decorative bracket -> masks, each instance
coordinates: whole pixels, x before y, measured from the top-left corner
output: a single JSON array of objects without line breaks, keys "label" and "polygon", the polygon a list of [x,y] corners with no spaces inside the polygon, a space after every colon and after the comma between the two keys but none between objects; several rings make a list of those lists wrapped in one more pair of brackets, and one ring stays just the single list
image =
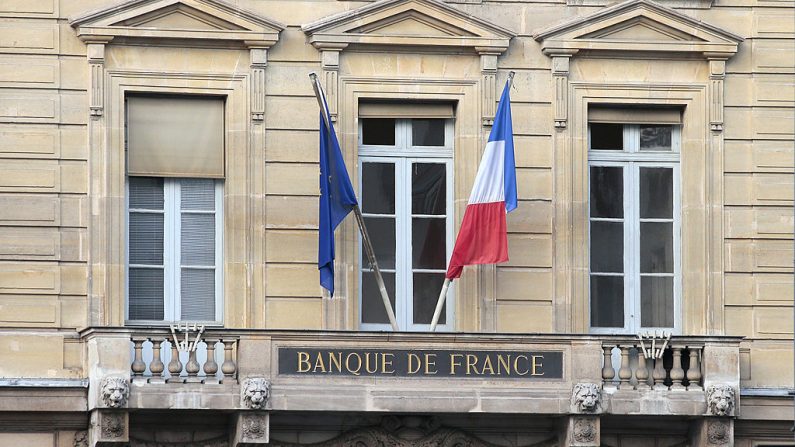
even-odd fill
[{"label": "decorative bracket", "polygon": [[253,121],[258,122],[264,121],[265,111],[266,84],[265,79],[265,69],[267,65],[267,47],[250,46],[251,91],[251,116]]},{"label": "decorative bracket", "polygon": [[318,47],[322,53],[322,79],[328,107],[332,122],[337,122],[339,96],[338,89],[340,53],[347,45],[337,45],[323,44]]},{"label": "decorative bracket", "polygon": [[488,126],[493,125],[494,117],[496,112],[497,92],[496,86],[497,66],[497,58],[500,53],[491,51],[487,51],[487,49],[476,48],[479,52],[481,63],[482,97],[482,122],[484,126]]},{"label": "decorative bracket", "polygon": [[710,127],[713,132],[722,132],[724,123],[724,86],[727,55],[719,53],[718,54],[704,53],[709,60],[710,78],[709,98],[710,120]]},{"label": "decorative bracket", "polygon": [[82,38],[87,45],[87,56],[89,67],[90,88],[89,92],[90,108],[90,116],[95,117],[99,117],[103,115],[104,107],[104,78],[105,48],[106,44],[110,42],[112,38],[111,36],[92,36]]},{"label": "decorative bracket", "polygon": [[564,129],[567,127],[568,113],[568,83],[570,68],[570,58],[578,51],[574,51],[549,54],[552,58],[552,72],[555,89],[554,125],[556,129]]}]

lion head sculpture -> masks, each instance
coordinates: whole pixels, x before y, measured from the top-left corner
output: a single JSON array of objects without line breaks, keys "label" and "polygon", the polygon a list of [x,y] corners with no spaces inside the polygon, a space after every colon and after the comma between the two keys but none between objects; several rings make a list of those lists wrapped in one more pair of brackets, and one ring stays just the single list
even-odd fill
[{"label": "lion head sculpture", "polygon": [[270,395],[270,382],[263,378],[246,378],[241,391],[241,397],[244,407],[256,410],[262,409],[265,407]]},{"label": "lion head sculpture", "polygon": [[729,416],[733,415],[735,404],[735,389],[729,385],[723,384],[716,384],[708,387],[707,392],[707,400],[709,413],[718,416]]},{"label": "lion head sculpture", "polygon": [[106,376],[101,383],[101,398],[106,407],[113,408],[120,408],[126,406],[130,390],[126,378],[119,376]]},{"label": "lion head sculpture", "polygon": [[572,407],[576,412],[591,413],[598,411],[601,398],[601,389],[596,383],[579,383],[574,386],[572,396]]}]

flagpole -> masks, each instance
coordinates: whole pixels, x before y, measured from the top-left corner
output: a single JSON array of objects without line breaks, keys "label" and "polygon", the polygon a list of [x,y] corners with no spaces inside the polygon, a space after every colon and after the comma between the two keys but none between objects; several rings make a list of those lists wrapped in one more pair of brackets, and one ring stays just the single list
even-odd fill
[{"label": "flagpole", "polygon": [[[353,210],[362,239],[366,255],[370,265],[376,277],[376,280],[386,312],[393,330],[400,331],[397,323],[380,269],[377,262],[369,235],[367,231],[359,205],[355,204]],[[321,92],[316,73],[312,72],[309,76],[312,82],[314,91],[327,129],[331,129],[323,99],[321,97]]]},{"label": "flagpole", "polygon": [[[437,326],[441,313],[442,308],[446,300],[448,290],[453,280],[449,278],[445,278],[435,309],[434,314],[432,318],[430,329],[431,332],[434,332]],[[513,80],[515,73],[514,71],[510,71],[507,78],[506,84],[506,88],[509,89],[513,86]]]}]

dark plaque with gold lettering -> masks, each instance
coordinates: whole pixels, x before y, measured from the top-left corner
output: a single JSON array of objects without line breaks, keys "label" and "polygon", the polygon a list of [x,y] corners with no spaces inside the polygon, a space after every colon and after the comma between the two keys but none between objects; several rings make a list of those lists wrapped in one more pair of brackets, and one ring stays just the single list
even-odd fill
[{"label": "dark plaque with gold lettering", "polygon": [[454,350],[418,350],[305,348],[281,347],[279,351],[279,374],[322,376],[363,376],[443,378],[519,379],[532,380],[561,379],[563,372],[562,362],[563,356],[562,351],[476,351]]}]

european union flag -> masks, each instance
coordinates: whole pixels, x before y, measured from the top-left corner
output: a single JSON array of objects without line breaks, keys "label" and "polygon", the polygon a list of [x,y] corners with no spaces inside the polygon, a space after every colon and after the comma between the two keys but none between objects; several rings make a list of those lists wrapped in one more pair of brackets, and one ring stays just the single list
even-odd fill
[{"label": "european union flag", "polygon": [[320,283],[333,297],[334,289],[334,261],[335,257],[334,230],[353,209],[358,203],[344,163],[338,141],[329,115],[326,100],[323,96],[323,109],[320,116],[320,172],[319,225],[318,267],[320,272]]}]

